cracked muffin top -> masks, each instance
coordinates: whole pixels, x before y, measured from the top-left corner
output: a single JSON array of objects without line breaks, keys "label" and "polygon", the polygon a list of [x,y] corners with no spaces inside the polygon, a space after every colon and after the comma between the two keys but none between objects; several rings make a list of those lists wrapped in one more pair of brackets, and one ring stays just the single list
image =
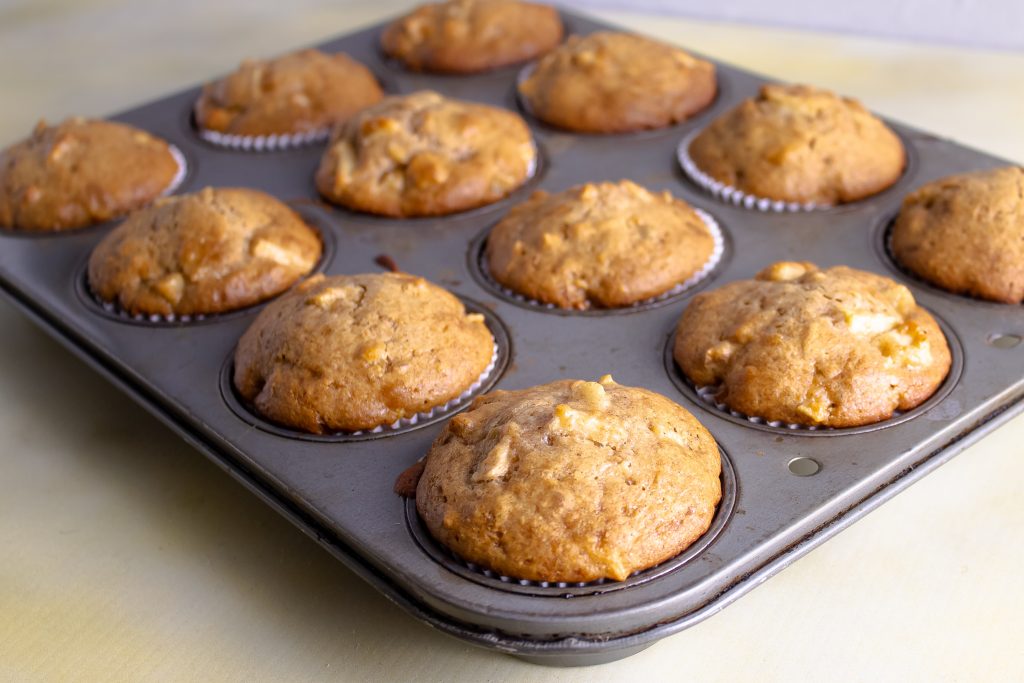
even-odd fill
[{"label": "cracked muffin top", "polygon": [[52,127],[40,120],[30,137],[0,152],[0,226],[27,231],[58,231],[84,227],[113,219],[147,204],[162,194],[171,190],[184,171],[166,142],[146,132],[125,124],[75,117]]},{"label": "cracked muffin top", "polygon": [[446,2],[425,4],[393,22],[384,31],[381,38],[382,47],[387,54],[400,60],[411,70],[446,73],[473,73],[530,60],[552,49],[562,40],[563,26],[557,11],[553,7],[514,0],[450,0]]},{"label": "cracked muffin top", "polygon": [[274,197],[258,191],[240,188],[207,188],[202,191],[158,200],[151,206],[134,213],[97,244],[89,259],[88,274],[91,291],[103,300],[114,302],[130,314],[161,315],[192,315],[220,313],[258,303],[287,289],[314,268],[322,253],[320,237],[294,211]]},{"label": "cracked muffin top", "polygon": [[590,183],[553,194],[538,190],[526,201],[512,208],[487,236],[486,253],[488,268],[495,281],[529,298],[566,308],[613,307],[626,306],[658,295],[687,280],[706,264],[714,251],[714,240],[708,227],[688,204],[666,192],[655,194],[628,180],[614,182]]},{"label": "cracked muffin top", "polygon": [[519,92],[528,104],[531,113],[546,123],[572,131],[596,133],[618,133],[665,127],[685,120],[707,107],[715,99],[717,88],[714,65],[673,46],[638,35],[614,32],[597,32],[582,37],[573,35],[562,45],[543,57],[519,87]]},{"label": "cracked muffin top", "polygon": [[826,205],[850,202],[878,193],[895,183],[902,174],[906,161],[905,151],[899,137],[856,100],[805,85],[763,85],[758,96],[746,100],[711,123],[690,143],[689,154],[699,169],[718,181],[759,198]]},{"label": "cracked muffin top", "polygon": [[943,383],[952,362],[946,339],[932,315],[916,304],[909,289],[886,277],[842,266],[820,270],[812,263],[780,262],[767,267],[753,279],[734,282],[694,297],[678,322],[673,358],[694,385],[719,387],[715,399],[748,416],[810,426],[849,427],[881,421],[923,403]]},{"label": "cracked muffin top", "polygon": [[891,242],[893,254],[900,263],[920,277],[946,290],[1009,304],[1024,303],[1024,167],[1003,167],[946,177],[923,186],[906,197],[893,227]]},{"label": "cracked muffin top", "polygon": [[509,110],[447,98],[429,90],[384,99],[380,104],[365,110],[337,128],[316,173],[316,184],[321,194],[331,201],[354,210],[396,217],[443,215],[495,202],[522,185],[534,171],[537,153],[531,134],[523,119]]},{"label": "cracked muffin top", "polygon": [[477,398],[468,410],[452,418],[432,444],[416,489],[416,508],[432,535],[464,560],[476,563],[506,576],[537,581],[587,582],[605,578],[619,580],[676,556],[708,530],[721,496],[719,449],[709,432],[685,408],[647,389],[619,386],[607,374],[598,382],[563,380],[518,391],[495,391]]},{"label": "cracked muffin top", "polygon": [[230,134],[254,136],[276,134],[301,133],[325,130],[380,100],[383,94],[374,76],[365,66],[342,53],[327,54],[315,49],[306,49],[268,60],[245,60],[235,72],[221,79],[205,85],[194,109],[197,124],[200,128]]},{"label": "cracked muffin top", "polygon": [[241,338],[235,351],[234,383],[242,397],[262,415],[280,424],[313,433],[365,430],[392,423],[447,403],[469,390],[491,363],[495,343],[481,313],[467,313],[461,301],[449,292],[421,278],[399,273],[313,276],[264,309]]}]

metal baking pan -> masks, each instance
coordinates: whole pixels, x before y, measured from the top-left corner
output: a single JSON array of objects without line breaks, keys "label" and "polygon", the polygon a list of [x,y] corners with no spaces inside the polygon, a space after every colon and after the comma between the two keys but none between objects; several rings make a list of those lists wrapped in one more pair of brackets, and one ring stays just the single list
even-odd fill
[{"label": "metal baking pan", "polygon": [[[493,384],[511,390],[566,377],[592,379],[610,371],[621,384],[644,386],[680,402],[709,428],[723,451],[725,496],[710,532],[682,556],[624,581],[582,586],[522,584],[460,565],[422,531],[411,504],[391,491],[397,476],[423,455],[441,427],[439,419],[374,435],[304,438],[263,423],[235,399],[225,373],[235,343],[260,308],[178,324],[125,320],[92,302],[81,278],[88,254],[110,225],[43,237],[0,232],[0,285],[5,295],[50,333],[413,616],[472,643],[549,665],[595,664],[624,657],[713,614],[1023,409],[1024,346],[1014,344],[1024,322],[1024,307],[992,304],[941,292],[901,272],[888,257],[885,243],[888,226],[906,191],[942,175],[1008,163],[895,123],[909,151],[909,166],[897,185],[871,199],[832,209],[797,213],[759,212],[718,202],[684,177],[673,154],[677,142],[744,98],[755,94],[764,78],[718,63],[720,94],[711,108],[689,122],[659,131],[597,137],[556,131],[527,116],[544,158],[540,170],[529,184],[498,204],[444,218],[402,220],[373,217],[320,205],[312,181],[322,146],[258,153],[221,149],[199,140],[189,115],[198,87],[113,117],[156,133],[182,150],[190,168],[179,193],[211,185],[257,187],[290,202],[324,235],[329,248],[321,269],[330,274],[378,270],[375,259],[386,253],[400,268],[446,286],[486,316],[502,347]],[[479,253],[490,225],[538,186],[557,191],[580,182],[624,178],[673,193],[714,216],[725,234],[725,256],[699,289],[751,276],[766,264],[783,259],[811,260],[823,266],[844,264],[885,274],[909,286],[919,301],[941,321],[953,351],[953,369],[939,393],[920,408],[877,425],[845,430],[796,430],[753,423],[706,404],[678,374],[668,351],[674,326],[693,291],[636,309],[578,314],[540,308],[504,296],[480,270]],[[379,54],[376,27],[322,44],[323,50],[343,50],[370,66],[392,93],[434,88],[443,94],[517,109],[514,67],[476,76],[436,76],[407,73]],[[606,26],[574,14],[563,15],[570,32],[587,33]]]}]

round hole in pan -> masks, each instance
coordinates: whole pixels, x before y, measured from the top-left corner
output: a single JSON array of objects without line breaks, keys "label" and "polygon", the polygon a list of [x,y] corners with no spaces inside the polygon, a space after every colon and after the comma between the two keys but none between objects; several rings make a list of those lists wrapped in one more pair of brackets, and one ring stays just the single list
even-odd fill
[{"label": "round hole in pan", "polygon": [[[260,308],[273,298],[234,310],[207,315],[175,316],[146,315],[142,314],[132,315],[113,302],[102,301],[92,291],[88,281],[88,269],[89,255],[76,270],[74,277],[74,290],[78,299],[88,310],[107,319],[126,324],[153,327],[178,327],[201,324],[210,324],[247,315]],[[336,252],[336,237],[329,221],[316,211],[296,203],[289,203],[290,207],[302,217],[303,221],[318,233],[322,246],[321,258],[306,277],[323,272],[330,266]]]},{"label": "round hole in pan", "polygon": [[793,475],[803,477],[813,476],[819,472],[821,468],[821,463],[814,459],[809,457],[802,456],[791,459],[787,465],[788,469]]},{"label": "round hole in pan", "polygon": [[791,426],[769,424],[763,418],[749,417],[727,408],[721,408],[705,399],[679,368],[673,357],[675,330],[667,337],[663,354],[665,370],[674,385],[690,402],[706,412],[746,427],[788,436],[835,437],[872,432],[905,423],[926,412],[944,400],[958,383],[963,369],[963,350],[959,339],[946,322],[932,313],[947,340],[951,356],[951,365],[945,380],[929,398],[917,407],[882,421],[861,426],[840,428]]},{"label": "round hole in pan", "polygon": [[542,597],[562,598],[601,594],[626,589],[646,583],[666,575],[691,562],[707,549],[727,525],[733,513],[737,494],[736,476],[731,461],[723,449],[719,448],[722,466],[721,475],[722,495],[710,525],[705,533],[679,554],[655,566],[635,573],[623,581],[604,580],[582,583],[528,581],[505,576],[463,560],[443,546],[432,537],[416,511],[415,499],[409,498],[405,499],[405,515],[408,529],[418,546],[435,562],[463,578],[483,586],[507,592]]},{"label": "round hole in pan", "polygon": [[238,394],[233,381],[234,370],[233,353],[228,356],[222,367],[219,380],[222,398],[230,409],[239,419],[260,430],[285,438],[316,442],[335,443],[386,438],[410,432],[445,420],[469,406],[474,398],[490,390],[500,379],[508,365],[511,355],[511,341],[507,330],[502,322],[492,311],[473,301],[459,296],[468,311],[482,314],[494,339],[495,353],[493,368],[470,395],[447,409],[434,409],[429,417],[418,417],[414,423],[410,424],[403,420],[398,427],[384,426],[377,431],[367,430],[356,432],[339,432],[324,434],[314,434],[277,424],[261,416]]},{"label": "round hole in pan", "polygon": [[1024,339],[1021,335],[1009,333],[995,333],[990,335],[986,340],[989,345],[1002,349],[1009,349],[1017,347]]}]

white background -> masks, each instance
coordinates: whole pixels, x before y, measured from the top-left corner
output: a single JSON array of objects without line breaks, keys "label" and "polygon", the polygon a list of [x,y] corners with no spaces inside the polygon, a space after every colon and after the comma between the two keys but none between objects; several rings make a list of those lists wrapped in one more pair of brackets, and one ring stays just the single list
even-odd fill
[{"label": "white background", "polygon": [[972,46],[1024,50],[1024,0],[817,0],[586,0],[562,0],[562,4],[575,7],[639,11],[706,19],[787,26]]}]

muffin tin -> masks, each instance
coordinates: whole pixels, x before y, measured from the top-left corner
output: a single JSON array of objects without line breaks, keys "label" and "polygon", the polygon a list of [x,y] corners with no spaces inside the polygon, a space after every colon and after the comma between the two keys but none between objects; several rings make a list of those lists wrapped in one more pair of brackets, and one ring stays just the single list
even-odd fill
[{"label": "muffin tin", "polygon": [[[320,205],[312,182],[321,146],[259,152],[224,149],[204,142],[191,125],[190,108],[199,92],[197,87],[114,117],[158,134],[181,149],[190,167],[180,193],[211,185],[243,185],[267,191],[295,206],[334,243],[321,267],[327,274],[377,271],[382,257],[450,289],[486,316],[499,341],[499,357],[488,383],[512,390],[565,377],[594,379],[609,371],[622,384],[643,386],[677,400],[708,427],[723,451],[725,495],[711,530],[683,555],[621,582],[571,585],[520,582],[466,565],[436,545],[420,527],[412,504],[392,492],[396,478],[426,452],[442,417],[375,434],[318,438],[282,430],[251,414],[233,396],[227,373],[233,346],[260,309],[171,323],[127,319],[97,306],[83,289],[82,263],[110,225],[57,235],[0,234],[0,284],[4,293],[42,327],[409,613],[447,633],[482,646],[550,665],[594,664],[627,656],[718,611],[1014,415],[1024,407],[1024,308],[978,302],[923,285],[893,265],[885,247],[886,232],[905,192],[938,176],[1008,163],[896,123],[913,161],[896,186],[867,200],[835,208],[793,213],[751,210],[715,199],[681,173],[674,152],[678,142],[744,98],[755,94],[764,78],[717,63],[721,94],[711,108],[690,121],[664,130],[622,135],[580,135],[553,130],[526,116],[546,160],[531,183],[494,205],[443,218],[400,220],[363,215]],[[755,423],[706,403],[680,376],[667,353],[676,321],[695,290],[749,277],[766,265],[780,259],[811,260],[822,266],[844,264],[885,274],[909,286],[919,302],[940,318],[953,350],[953,370],[940,392],[922,407],[874,426],[843,430],[803,430]],[[480,245],[487,228],[538,185],[554,192],[580,182],[629,178],[654,190],[668,190],[713,216],[723,231],[725,251],[719,265],[695,288],[643,307],[582,314],[523,304],[484,281],[479,268]],[[344,50],[383,76],[392,93],[432,88],[451,96],[516,108],[515,67],[476,76],[435,76],[407,73],[382,57],[377,46],[380,26],[324,43],[324,50]],[[568,30],[583,34],[606,26],[565,13]]]}]

